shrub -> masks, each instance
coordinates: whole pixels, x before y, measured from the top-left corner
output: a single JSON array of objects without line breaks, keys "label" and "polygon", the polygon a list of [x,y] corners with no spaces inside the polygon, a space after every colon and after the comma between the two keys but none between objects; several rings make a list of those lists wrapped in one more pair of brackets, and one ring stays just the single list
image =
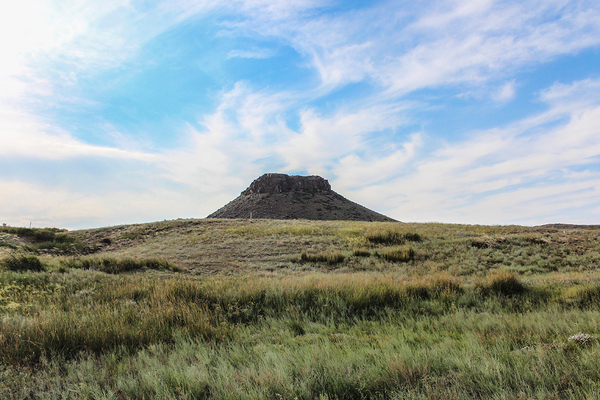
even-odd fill
[{"label": "shrub", "polygon": [[304,262],[326,262],[331,265],[341,263],[347,258],[343,254],[339,252],[333,253],[322,253],[310,254],[304,251],[300,255],[300,260]]},{"label": "shrub", "polygon": [[540,245],[545,246],[549,245],[549,241],[546,239],[541,237],[531,236],[525,236],[523,239],[528,243],[532,245]]},{"label": "shrub", "polygon": [[581,307],[587,307],[594,306],[600,303],[600,286],[596,285],[592,286],[578,286],[572,287],[564,293],[564,297],[567,302],[578,304]]},{"label": "shrub", "polygon": [[415,253],[414,249],[410,246],[403,246],[405,247],[400,247],[386,250],[381,253],[377,253],[378,256],[388,261],[395,262],[406,262],[414,259]]},{"label": "shrub", "polygon": [[367,235],[366,238],[371,244],[382,244],[386,245],[403,244],[405,241],[403,235],[398,232],[394,231],[382,231],[384,232],[379,232],[372,234]]},{"label": "shrub", "polygon": [[384,231],[382,232],[378,232],[371,234],[366,235],[366,239],[372,244],[395,245],[399,245],[403,244],[407,241],[412,242],[419,242],[423,240],[420,235],[416,233],[402,233],[395,231]]},{"label": "shrub", "polygon": [[487,282],[487,288],[492,291],[503,295],[510,296],[516,295],[525,292],[526,288],[518,279],[513,272],[506,270],[499,270],[488,275]]},{"label": "shrub", "polygon": [[288,322],[288,326],[295,336],[301,336],[305,334],[306,332],[301,322],[300,322],[296,320],[292,320]]},{"label": "shrub", "polygon": [[27,271],[45,271],[46,269],[42,262],[36,256],[30,255],[23,255],[15,256],[13,255],[1,261],[2,267],[7,270],[20,272]]},{"label": "shrub", "polygon": [[446,274],[437,275],[431,278],[431,290],[436,297],[443,294],[458,294],[462,292],[462,288],[460,284],[455,277]]},{"label": "shrub", "polygon": [[421,242],[422,240],[421,236],[419,234],[415,233],[405,233],[403,236],[406,241],[413,242]]},{"label": "shrub", "polygon": [[353,254],[354,256],[359,257],[370,257],[371,255],[370,251],[365,249],[354,249]]},{"label": "shrub", "polygon": [[479,249],[483,249],[491,247],[491,245],[487,240],[479,238],[475,239],[474,238],[471,242],[471,246]]}]

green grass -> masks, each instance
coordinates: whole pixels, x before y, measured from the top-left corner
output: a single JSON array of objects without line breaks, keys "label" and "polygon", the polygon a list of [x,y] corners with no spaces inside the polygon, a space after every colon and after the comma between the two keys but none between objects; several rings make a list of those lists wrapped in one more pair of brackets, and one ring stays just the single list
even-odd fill
[{"label": "green grass", "polygon": [[[97,255],[26,254],[9,248],[0,268],[0,399],[399,399],[461,399],[600,398],[600,376],[596,363],[600,355],[600,276],[599,271],[600,231],[561,231],[511,226],[497,227],[430,224],[355,223],[351,222],[184,220],[68,233],[90,249],[99,244]],[[388,241],[368,238],[401,238]]]},{"label": "green grass", "polygon": [[[378,398],[382,396],[423,398],[451,394],[457,398],[526,396],[559,394],[576,397],[598,393],[598,369],[594,368],[600,349],[597,341],[600,298],[598,285],[591,286],[563,300],[570,287],[535,287],[513,296],[493,291],[497,278],[474,285],[464,284],[446,274],[403,283],[394,278],[368,274],[337,277],[328,275],[280,278],[199,279],[191,277],[139,275],[99,276],[82,270],[61,275],[4,273],[0,279],[22,289],[12,290],[2,285],[2,298],[25,308],[11,307],[4,317],[0,337],[0,358],[4,367],[0,393],[6,397],[17,392],[43,397],[38,387],[27,384],[30,379],[44,382],[44,389],[59,392],[69,385],[85,389],[73,397],[102,398],[111,394],[128,398],[275,398],[278,394],[285,398]],[[567,339],[580,331],[595,337],[582,346]]]}]

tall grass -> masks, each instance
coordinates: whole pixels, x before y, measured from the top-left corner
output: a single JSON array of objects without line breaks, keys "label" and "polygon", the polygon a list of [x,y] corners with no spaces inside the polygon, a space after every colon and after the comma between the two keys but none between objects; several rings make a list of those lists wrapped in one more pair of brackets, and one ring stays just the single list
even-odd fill
[{"label": "tall grass", "polygon": [[[507,297],[498,297],[494,289],[498,279],[492,279],[477,286],[464,286],[455,278],[443,275],[402,282],[393,278],[364,275],[342,277],[316,276],[277,279],[249,278],[197,280],[190,278],[165,278],[130,275],[100,280],[92,279],[82,287],[75,283],[65,284],[69,278],[52,278],[64,285],[52,286],[50,281],[38,283],[43,287],[54,287],[51,293],[44,289],[29,289],[16,292],[2,291],[2,302],[20,304],[26,313],[14,312],[4,317],[0,330],[0,360],[10,363],[33,362],[44,354],[60,354],[70,358],[82,352],[100,353],[121,346],[136,349],[160,342],[172,342],[177,334],[219,341],[229,338],[234,334],[236,324],[254,324],[269,318],[320,323],[343,323],[355,320],[383,320],[394,314],[442,316],[459,308],[508,312],[541,309],[551,303],[563,307],[582,307],[586,309],[598,307],[600,298],[591,296],[585,291],[578,294],[568,303],[561,300],[561,296],[552,291],[522,291],[514,298],[515,292],[499,293]],[[10,276],[5,274],[2,278],[6,283]]]},{"label": "tall grass", "polygon": [[[576,397],[597,393],[600,373],[596,367],[600,346],[597,340],[600,299],[588,290],[573,293],[569,288],[542,290],[526,289],[516,295],[493,291],[497,277],[469,285],[447,274],[404,281],[393,276],[366,274],[268,278],[252,277],[196,279],[191,277],[128,275],[107,275],[77,270],[61,275],[4,272],[0,277],[2,305],[9,300],[27,305],[4,314],[0,330],[0,361],[1,369],[0,398],[48,397],[51,391],[75,390],[72,398],[142,398],[165,399],[208,398],[367,398],[427,398],[451,395],[455,398],[488,398],[549,397],[566,393]],[[589,336],[584,346],[567,339],[580,332]],[[563,302],[566,292],[575,302]],[[22,290],[5,290],[16,285]]]}]

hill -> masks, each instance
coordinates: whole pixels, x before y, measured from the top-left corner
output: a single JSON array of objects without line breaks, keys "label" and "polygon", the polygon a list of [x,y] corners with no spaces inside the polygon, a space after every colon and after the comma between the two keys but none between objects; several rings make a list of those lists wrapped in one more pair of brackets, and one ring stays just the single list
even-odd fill
[{"label": "hill", "polygon": [[370,221],[391,222],[395,220],[351,201],[332,190],[328,181],[318,176],[291,176],[283,174],[268,173],[258,178],[235,199],[220,209],[209,215],[208,218],[226,218],[231,219],[242,218],[276,219],[283,220],[292,219],[325,220]]}]

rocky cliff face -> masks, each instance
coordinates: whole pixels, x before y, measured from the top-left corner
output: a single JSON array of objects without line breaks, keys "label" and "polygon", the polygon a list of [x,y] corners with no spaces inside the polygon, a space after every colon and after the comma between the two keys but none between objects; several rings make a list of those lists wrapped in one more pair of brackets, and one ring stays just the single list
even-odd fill
[{"label": "rocky cliff face", "polygon": [[253,181],[251,185],[244,191],[240,194],[247,195],[269,193],[269,194],[296,191],[315,193],[316,192],[326,192],[331,191],[331,187],[328,181],[318,176],[290,176],[285,174],[269,173],[264,175]]}]

